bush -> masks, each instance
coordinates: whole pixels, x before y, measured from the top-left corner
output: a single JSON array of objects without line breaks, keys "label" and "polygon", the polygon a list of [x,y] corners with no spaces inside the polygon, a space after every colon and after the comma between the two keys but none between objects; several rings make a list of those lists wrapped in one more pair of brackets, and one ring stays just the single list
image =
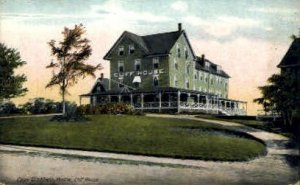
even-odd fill
[{"label": "bush", "polygon": [[133,107],[129,104],[123,103],[109,103],[105,104],[99,105],[92,107],[89,105],[82,105],[77,108],[78,112],[79,113],[84,115],[85,114],[111,114],[115,115],[119,114],[138,115],[144,115],[144,113],[140,111],[135,111]]},{"label": "bush", "polygon": [[60,102],[54,102],[53,100],[47,99],[40,97],[32,99],[31,100],[21,106],[22,112],[26,113],[37,114],[58,113],[62,111],[62,107]]},{"label": "bush", "polygon": [[19,113],[20,111],[13,102],[8,102],[0,104],[0,114],[4,115],[8,114],[12,114]]}]

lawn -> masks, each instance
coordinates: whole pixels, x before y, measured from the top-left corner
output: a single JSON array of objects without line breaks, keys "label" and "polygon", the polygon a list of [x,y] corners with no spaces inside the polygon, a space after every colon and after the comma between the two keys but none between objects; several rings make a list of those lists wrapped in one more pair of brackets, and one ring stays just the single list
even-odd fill
[{"label": "lawn", "polygon": [[157,118],[141,116],[131,116],[98,115],[94,116],[90,116],[91,121],[85,122],[50,122],[48,117],[13,118],[7,119],[0,119],[0,143],[41,146],[100,151],[158,156],[191,159],[215,160],[224,161],[242,161],[251,159],[260,155],[264,155],[266,151],[264,144],[243,133],[236,132],[222,126],[216,124],[190,120],[186,120],[163,118]]}]

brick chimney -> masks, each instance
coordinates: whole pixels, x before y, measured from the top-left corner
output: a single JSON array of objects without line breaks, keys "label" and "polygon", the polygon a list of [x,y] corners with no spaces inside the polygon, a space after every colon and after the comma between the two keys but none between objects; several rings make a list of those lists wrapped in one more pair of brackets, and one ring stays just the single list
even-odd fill
[{"label": "brick chimney", "polygon": [[178,23],[178,31],[182,31],[182,23]]},{"label": "brick chimney", "polygon": [[100,80],[102,81],[104,77],[104,74],[102,72],[100,75]]},{"label": "brick chimney", "polygon": [[205,59],[205,55],[203,53],[201,56],[201,59],[204,63]]}]

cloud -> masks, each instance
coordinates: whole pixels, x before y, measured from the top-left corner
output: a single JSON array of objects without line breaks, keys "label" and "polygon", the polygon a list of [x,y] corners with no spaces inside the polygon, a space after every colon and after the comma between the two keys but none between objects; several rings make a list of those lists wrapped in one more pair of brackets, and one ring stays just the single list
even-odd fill
[{"label": "cloud", "polygon": [[130,10],[130,11],[125,9],[122,5],[120,1],[112,0],[110,0],[101,5],[95,5],[91,6],[91,13],[96,16],[100,14],[104,15],[103,19],[114,21],[114,22],[119,20],[122,21],[136,21],[155,22],[166,22],[172,20],[170,17],[165,16],[161,15],[157,15],[149,12],[137,12]]},{"label": "cloud", "polygon": [[235,31],[240,28],[249,28],[258,27],[262,24],[261,23],[260,21],[248,18],[244,18],[229,16],[222,16],[212,20],[206,20],[199,18],[201,17],[193,16],[185,16],[184,21],[193,26],[200,26],[202,30],[203,30],[210,35],[211,35],[218,38],[228,36],[232,34]]},{"label": "cloud", "polygon": [[184,12],[186,12],[188,9],[188,4],[185,2],[181,1],[177,1],[171,4],[171,8],[177,11]]},{"label": "cloud", "polygon": [[253,7],[248,9],[250,10],[248,11],[254,12],[258,12],[270,14],[289,14],[287,15],[293,14],[299,12],[299,10],[294,8],[287,8],[279,7],[281,8],[269,7]]}]

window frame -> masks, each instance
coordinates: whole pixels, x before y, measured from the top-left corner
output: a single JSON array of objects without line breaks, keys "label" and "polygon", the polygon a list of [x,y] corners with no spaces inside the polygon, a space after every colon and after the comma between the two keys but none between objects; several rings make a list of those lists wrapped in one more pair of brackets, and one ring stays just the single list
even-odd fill
[{"label": "window frame", "polygon": [[[128,47],[128,53],[129,55],[133,55],[135,51],[135,48],[134,44],[130,44]],[[130,52],[133,51],[132,53]],[[133,49],[132,50],[132,48],[133,48]]]},{"label": "window frame", "polygon": [[[141,66],[142,68],[141,63],[141,59],[135,59],[134,66],[134,70],[137,71],[141,71]],[[137,70],[137,66],[139,66],[139,70]]]},{"label": "window frame", "polygon": [[[159,69],[159,57],[154,57],[152,60],[152,65],[153,69]],[[156,65],[157,63],[157,68],[155,67]]]},{"label": "window frame", "polygon": [[[124,45],[123,47],[122,45],[118,47],[118,55],[120,56],[124,56],[125,54],[125,50]],[[121,53],[122,50],[122,55]]]},{"label": "window frame", "polygon": [[[124,61],[120,61],[122,60],[118,61],[118,72],[120,73],[124,73],[125,69],[124,65]],[[122,71],[121,72],[120,67],[122,67]]]}]

